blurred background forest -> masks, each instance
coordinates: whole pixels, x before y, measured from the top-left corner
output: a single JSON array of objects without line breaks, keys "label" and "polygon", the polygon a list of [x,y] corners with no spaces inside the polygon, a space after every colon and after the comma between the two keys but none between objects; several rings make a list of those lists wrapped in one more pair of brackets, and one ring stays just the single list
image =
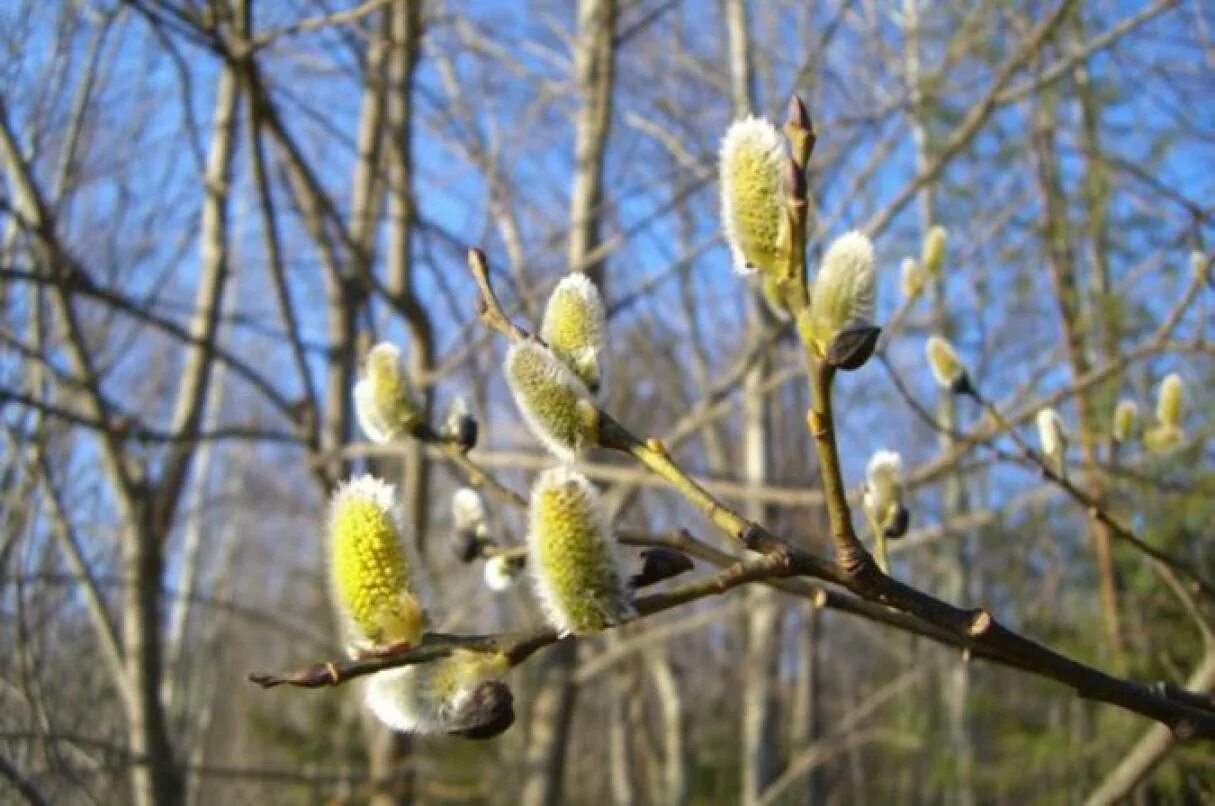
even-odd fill
[{"label": "blurred background forest", "polygon": [[[548,460],[523,426],[501,379],[502,344],[477,323],[465,248],[486,249],[500,296],[523,321],[536,322],[549,289],[568,270],[588,271],[609,306],[609,365],[603,407],[637,433],[656,436],[718,496],[794,542],[829,553],[799,345],[731,267],[718,216],[717,149],[730,120],[754,112],[779,121],[792,92],[805,98],[819,140],[809,170],[811,266],[833,236],[862,227],[877,245],[880,325],[900,310],[882,361],[841,378],[836,397],[845,482],[859,491],[870,454],[885,447],[903,453],[913,528],[890,548],[893,574],[953,603],[989,606],[1004,623],[1102,670],[1209,691],[1215,683],[1214,612],[1022,462],[998,433],[955,445],[981,422],[978,407],[937,389],[922,358],[929,333],[949,336],[984,389],[1029,437],[1040,405],[1055,404],[1069,428],[1071,474],[1149,540],[1214,577],[1215,295],[1190,262],[1215,236],[1215,7],[1201,0],[946,0],[605,0],[461,2],[454,0],[5,0],[0,15],[0,803],[953,803],[1194,802],[1215,800],[1215,759],[1210,743],[1176,744],[1149,719],[1079,698],[1069,689],[768,587],[749,586],[538,654],[510,674],[519,719],[497,740],[392,737],[362,713],[358,682],[328,690],[258,689],[246,675],[341,657],[322,556],[326,501],[336,482],[366,466],[400,483],[437,630],[480,634],[540,623],[526,584],[497,595],[452,553],[451,493],[469,479],[441,444],[368,445],[352,424],[350,390],[367,345],[384,338],[401,344],[433,425],[462,397],[482,425],[473,460],[508,488],[524,492]],[[681,528],[732,556],[736,550],[641,467],[595,453],[581,466],[604,492],[620,531],[658,534]],[[1114,402],[1129,396],[1150,423],[1158,381],[1175,370],[1188,388],[1184,444],[1164,457],[1110,439]],[[904,303],[898,267],[936,223],[950,232],[945,269],[914,302]],[[521,543],[526,514],[506,497],[486,493],[496,539]]]}]

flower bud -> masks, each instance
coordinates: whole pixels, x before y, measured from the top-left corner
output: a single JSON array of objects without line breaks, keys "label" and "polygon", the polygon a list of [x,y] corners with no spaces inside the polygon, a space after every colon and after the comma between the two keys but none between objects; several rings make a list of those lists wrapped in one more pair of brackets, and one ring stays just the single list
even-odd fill
[{"label": "flower bud", "polygon": [[1179,427],[1161,424],[1146,430],[1144,434],[1144,444],[1151,452],[1163,455],[1171,453],[1180,447],[1184,437],[1183,431]]},{"label": "flower bud", "polygon": [[355,413],[361,429],[369,440],[378,443],[386,443],[400,436],[418,421],[420,411],[412,399],[398,348],[389,342],[381,342],[371,349],[365,359],[364,376],[356,384],[354,390]]},{"label": "flower bud", "polygon": [[488,558],[484,565],[483,574],[485,584],[492,591],[496,593],[504,592],[512,588],[524,565],[523,557],[513,557],[499,553]]},{"label": "flower bud", "polygon": [[1058,476],[1062,478],[1065,473],[1066,436],[1061,418],[1053,408],[1043,408],[1036,414],[1036,420],[1040,449],[1050,469]]},{"label": "flower bud", "polygon": [[467,452],[476,446],[479,429],[478,421],[469,412],[467,402],[463,397],[457,397],[450,403],[440,435],[446,440],[455,444],[463,451]]},{"label": "flower bud", "polygon": [[925,235],[922,249],[921,264],[923,272],[926,277],[935,278],[939,276],[943,267],[947,249],[947,230],[942,225],[933,225]]},{"label": "flower bud", "polygon": [[1200,282],[1206,282],[1208,279],[1208,272],[1210,263],[1206,254],[1200,251],[1192,251],[1190,258],[1191,268],[1195,279]]},{"label": "flower bud", "polygon": [[554,289],[547,303],[541,329],[541,336],[556,355],[568,364],[592,392],[598,392],[601,378],[600,357],[603,351],[605,338],[605,312],[600,293],[592,280],[582,273],[574,273],[563,278]]},{"label": "flower bud", "polygon": [[462,487],[454,492],[452,498],[452,520],[454,529],[458,532],[470,532],[479,537],[486,537],[488,533],[488,525],[484,502],[481,496],[475,489],[468,487]]},{"label": "flower bud", "polygon": [[731,124],[721,144],[719,162],[723,230],[732,253],[735,270],[744,274],[756,269],[765,272],[783,272],[789,240],[789,229],[782,187],[786,152],[784,141],[775,127],[763,118],[749,117]]},{"label": "flower bud", "polygon": [[328,552],[332,598],[346,625],[352,645],[358,650],[414,644],[420,639],[424,623],[423,611],[410,590],[410,581],[402,535],[403,518],[394,487],[367,474],[340,486],[332,501],[329,528]]},{"label": "flower bud", "polygon": [[1171,373],[1163,379],[1159,387],[1157,406],[1157,418],[1161,424],[1174,427],[1180,427],[1183,414],[1184,392],[1184,386],[1181,377],[1176,373]]},{"label": "flower bud", "polygon": [[939,336],[931,335],[926,342],[926,354],[930,369],[939,386],[956,394],[967,393],[971,388],[966,368],[951,343]]},{"label": "flower bud", "polygon": [[486,699],[487,686],[502,685],[500,679],[509,670],[509,662],[504,654],[456,649],[448,656],[429,662],[388,669],[372,675],[367,684],[365,702],[374,715],[394,731],[424,734],[464,733],[489,724],[502,721],[500,695]]},{"label": "flower bud", "polygon": [[532,433],[556,456],[570,462],[597,442],[597,411],[590,399],[591,394],[580,378],[545,346],[532,340],[515,343],[508,351],[505,364],[506,376],[517,406]]},{"label": "flower bud", "polygon": [[1184,402],[1184,386],[1181,377],[1176,373],[1171,373],[1163,379],[1159,387],[1156,412],[1158,424],[1144,433],[1145,444],[1152,452],[1163,454],[1169,453],[1179,448],[1185,436],[1181,427]]},{"label": "flower bud", "polygon": [[569,468],[559,467],[545,472],[539,477],[532,491],[529,511],[528,562],[536,594],[550,624],[562,634],[589,634],[621,623],[634,615],[630,593],[622,581],[609,532],[600,509],[597,493],[585,477]]},{"label": "flower bud", "polygon": [[873,327],[876,287],[875,261],[873,247],[869,238],[859,231],[852,231],[838,238],[830,245],[823,259],[822,266],[814,283],[808,314],[807,329],[822,355],[826,355],[832,340],[843,331]]},{"label": "flower bud", "polygon": [[905,534],[909,520],[903,502],[903,469],[901,456],[897,452],[882,450],[873,454],[867,467],[865,491],[862,504],[867,514],[878,527],[882,529],[886,537],[895,538]]},{"label": "flower bud", "polygon": [[909,300],[914,299],[922,292],[924,281],[923,271],[912,257],[905,257],[901,265],[901,289],[904,297]]},{"label": "flower bud", "polygon": [[1130,439],[1134,431],[1138,414],[1138,409],[1136,403],[1128,398],[1119,401],[1115,409],[1113,421],[1112,435],[1115,442],[1124,443]]}]

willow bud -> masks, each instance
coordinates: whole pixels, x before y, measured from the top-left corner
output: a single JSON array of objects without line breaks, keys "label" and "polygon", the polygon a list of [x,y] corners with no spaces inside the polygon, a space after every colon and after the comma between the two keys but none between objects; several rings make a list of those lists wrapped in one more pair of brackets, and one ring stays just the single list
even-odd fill
[{"label": "willow bud", "polygon": [[487,559],[484,565],[483,574],[485,584],[492,591],[496,593],[502,593],[512,588],[525,564],[522,557],[513,557],[502,554],[496,554]]},{"label": "willow bud", "polygon": [[862,503],[867,515],[883,532],[887,538],[901,537],[906,532],[910,519],[904,505],[903,468],[901,456],[897,452],[882,450],[873,454],[867,466],[865,491]]},{"label": "willow bud", "polygon": [[332,501],[329,528],[328,553],[332,598],[346,625],[352,646],[357,650],[415,644],[421,636],[424,620],[422,609],[410,589],[410,577],[402,538],[403,518],[394,487],[367,474],[340,486]]},{"label": "willow bud", "polygon": [[[501,677],[509,670],[509,662],[504,654],[454,649],[450,655],[430,662],[398,667],[375,673],[368,681],[365,698],[367,708],[393,731],[424,734],[465,733],[503,722],[503,699],[510,705],[510,692],[501,682]],[[497,732],[501,732],[513,719],[513,710],[510,718]]]},{"label": "willow bud", "polygon": [[1119,401],[1116,406],[1113,419],[1112,436],[1115,442],[1124,443],[1130,439],[1134,431],[1138,415],[1138,408],[1135,402],[1129,399],[1124,399]]},{"label": "willow bud", "polygon": [[1159,387],[1156,412],[1158,424],[1144,433],[1145,445],[1152,451],[1158,453],[1169,453],[1181,446],[1184,436],[1181,426],[1184,403],[1184,384],[1178,373],[1171,373],[1163,379]]},{"label": "willow bud", "polygon": [[1180,428],[1183,414],[1184,394],[1184,384],[1179,374],[1171,373],[1162,380],[1158,390],[1157,417],[1161,424]]},{"label": "willow bud", "polygon": [[901,265],[901,289],[904,297],[909,300],[914,299],[923,291],[924,279],[923,271],[913,258],[905,257]]},{"label": "willow bud", "polygon": [[931,335],[926,342],[926,354],[930,369],[939,386],[956,394],[969,393],[971,387],[966,368],[951,343],[940,336]]},{"label": "willow bud", "polygon": [[356,384],[354,390],[355,413],[361,429],[369,440],[378,443],[387,443],[411,428],[419,419],[420,411],[412,398],[398,347],[390,343],[382,341],[370,350],[365,360],[364,375]]},{"label": "willow bud", "polygon": [[[814,284],[805,327],[821,355],[828,355],[833,341],[843,333],[851,331],[871,332],[874,328],[873,322],[876,292],[875,258],[872,244],[868,237],[858,231],[852,231],[836,239],[828,248]],[[869,357],[867,353],[857,366]]]},{"label": "willow bud", "polygon": [[1065,457],[1067,440],[1062,420],[1056,411],[1051,408],[1043,408],[1036,414],[1036,420],[1040,449],[1048,465],[1054,474],[1062,478],[1065,474]]},{"label": "willow bud", "polygon": [[486,537],[488,533],[488,524],[484,502],[481,496],[475,489],[468,487],[463,487],[456,490],[452,496],[452,520],[454,529],[458,532],[470,532],[479,537]]},{"label": "willow bud", "polygon": [[550,624],[562,634],[590,634],[621,623],[634,615],[630,593],[622,581],[609,532],[600,509],[597,493],[585,477],[569,468],[558,467],[542,473],[532,490],[529,510],[528,561],[536,594]]},{"label": "willow bud", "polygon": [[1190,258],[1191,269],[1196,281],[1203,282],[1208,281],[1208,274],[1210,263],[1206,254],[1200,251],[1192,251]]},{"label": "willow bud", "polygon": [[579,377],[549,349],[536,341],[526,340],[512,345],[507,354],[505,365],[506,376],[517,406],[531,431],[554,455],[566,461],[571,461],[597,442],[597,411],[591,400],[591,394]]},{"label": "willow bud", "polygon": [[478,439],[479,425],[477,420],[469,411],[467,402],[462,396],[453,399],[448,408],[441,431],[441,435],[444,439],[457,445],[461,450],[466,452],[475,447]]},{"label": "willow bud", "polygon": [[931,278],[939,277],[945,260],[947,248],[947,230],[942,225],[934,225],[926,232],[922,248],[921,264],[924,275]]},{"label": "willow bud", "polygon": [[601,381],[600,358],[604,348],[606,326],[604,305],[597,287],[585,274],[575,273],[565,277],[557,284],[548,301],[543,317],[541,336],[557,356],[570,366],[591,392],[597,392]]},{"label": "willow bud", "polygon": [[756,270],[775,273],[783,271],[790,236],[782,186],[786,154],[785,144],[779,132],[770,122],[761,118],[750,117],[733,123],[727,131],[720,148],[719,163],[721,194],[721,213],[724,232],[732,253],[735,269],[743,274]]}]

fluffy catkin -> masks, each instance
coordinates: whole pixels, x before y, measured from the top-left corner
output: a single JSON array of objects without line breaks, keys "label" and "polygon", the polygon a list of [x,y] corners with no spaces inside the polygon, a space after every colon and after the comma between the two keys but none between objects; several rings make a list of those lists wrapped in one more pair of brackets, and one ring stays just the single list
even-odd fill
[{"label": "fluffy catkin", "polygon": [[565,461],[572,461],[597,442],[597,411],[591,400],[591,394],[580,378],[547,347],[533,340],[525,340],[512,345],[506,355],[505,374],[517,406],[533,434],[556,456]]},{"label": "fluffy catkin", "polygon": [[565,277],[557,284],[549,298],[542,321],[541,336],[558,357],[565,361],[593,393],[599,389],[602,375],[601,360],[604,348],[606,327],[604,306],[599,292],[593,281],[583,274],[575,273]]},{"label": "fluffy catkin", "polygon": [[948,390],[954,389],[966,375],[966,369],[953,346],[945,339],[936,335],[932,335],[927,340],[925,349],[929,366],[934,378],[941,387]]},{"label": "fluffy catkin", "polygon": [[785,143],[777,129],[766,119],[749,117],[733,123],[727,131],[720,148],[719,161],[722,224],[736,270],[744,274],[756,269],[766,273],[783,272],[789,237],[782,178],[786,156]]},{"label": "fluffy catkin", "polygon": [[809,311],[809,331],[823,354],[838,333],[849,328],[872,325],[874,315],[876,292],[876,277],[873,245],[869,238],[859,231],[851,231],[834,240],[824,256],[821,268],[814,282]]},{"label": "fluffy catkin", "polygon": [[419,419],[419,411],[412,398],[398,347],[383,341],[372,348],[365,359],[364,375],[356,384],[354,390],[355,414],[361,429],[370,441],[386,444],[409,429]]},{"label": "fluffy catkin", "polygon": [[505,655],[456,649],[450,656],[429,662],[390,669],[374,674],[367,683],[365,701],[369,709],[382,722],[394,731],[425,734],[448,733],[473,727],[464,711],[464,705],[480,685],[501,678],[510,667]]},{"label": "fluffy catkin", "polygon": [[924,274],[928,277],[938,277],[942,270],[946,255],[947,247],[947,231],[942,225],[933,225],[925,235],[922,248],[921,265]]},{"label": "fluffy catkin", "polygon": [[866,487],[862,503],[870,518],[884,530],[888,530],[897,519],[903,500],[902,459],[898,453],[886,450],[875,452],[868,463],[866,474]]},{"label": "fluffy catkin", "polygon": [[1113,420],[1112,435],[1114,440],[1119,443],[1125,443],[1130,439],[1134,431],[1138,417],[1138,408],[1135,402],[1129,399],[1124,399],[1119,401],[1115,409]]},{"label": "fluffy catkin", "polygon": [[569,468],[559,467],[542,473],[531,492],[529,515],[528,562],[536,594],[550,624],[562,634],[589,634],[620,623],[633,616],[631,596],[620,575],[610,535],[599,506],[597,493],[585,477]]},{"label": "fluffy catkin", "polygon": [[418,643],[425,621],[422,610],[410,589],[410,577],[402,536],[402,515],[393,486],[365,474],[340,487],[332,500],[329,524],[328,553],[332,598],[347,628],[352,645],[359,649]]}]

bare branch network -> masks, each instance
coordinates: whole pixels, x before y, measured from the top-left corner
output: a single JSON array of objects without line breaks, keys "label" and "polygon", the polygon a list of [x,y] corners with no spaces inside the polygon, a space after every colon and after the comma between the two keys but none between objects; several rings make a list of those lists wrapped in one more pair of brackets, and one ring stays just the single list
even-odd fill
[{"label": "bare branch network", "polygon": [[[1084,698],[1116,705],[1164,724],[1180,739],[1215,739],[1215,698],[1163,683],[1151,684],[1119,678],[1063,655],[1000,624],[987,608],[961,609],[895,579],[883,571],[853,531],[851,509],[840,471],[832,397],[832,380],[845,363],[857,369],[872,351],[877,338],[863,337],[860,363],[852,335],[847,345],[836,339],[824,352],[804,338],[813,404],[806,419],[817,446],[836,559],[821,558],[767,530],[710,494],[674,460],[660,439],[640,439],[603,409],[594,410],[598,447],[632,457],[700,512],[750,558],[739,559],[713,549],[684,532],[676,536],[633,539],[635,545],[665,546],[721,567],[716,573],[665,591],[636,598],[638,617],[652,615],[748,584],[763,583],[792,594],[810,598],[816,606],[837,609],[961,649],[964,653],[1066,685]],[[514,667],[541,649],[565,638],[556,630],[540,628],[516,633],[456,636],[428,632],[419,645],[372,657],[332,661],[285,673],[254,672],[249,680],[262,686],[330,687],[389,669],[433,662],[458,650],[504,654]],[[1050,469],[994,404],[980,396],[964,371],[955,387],[979,400],[992,419],[991,433],[1011,435],[1025,458],[1096,517],[1111,523],[1117,535],[1152,561],[1185,575],[1193,592],[1211,599],[1212,587],[1193,567],[1156,549],[1112,518],[1066,479]],[[512,342],[544,342],[507,316],[493,289],[486,257],[479,249],[469,249],[468,264],[479,289],[476,310],[485,327]],[[788,206],[794,255],[804,255],[804,185],[788,185]],[[1157,338],[1164,338],[1203,286],[1197,277],[1163,325]],[[457,451],[458,460],[475,484],[495,484],[490,476]],[[804,265],[799,264],[787,275],[795,297],[805,301]],[[796,98],[790,114],[795,126],[805,114]],[[414,438],[433,439],[429,431],[414,429]],[[809,580],[831,584],[834,588],[822,588]]]}]

